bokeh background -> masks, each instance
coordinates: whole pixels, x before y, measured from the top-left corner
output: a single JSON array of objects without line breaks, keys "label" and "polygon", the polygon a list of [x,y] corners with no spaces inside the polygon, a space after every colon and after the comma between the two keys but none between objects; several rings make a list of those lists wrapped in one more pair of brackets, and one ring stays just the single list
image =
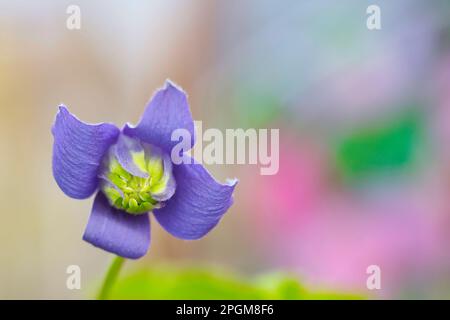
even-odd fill
[{"label": "bokeh background", "polygon": [[[261,286],[268,292],[287,283],[287,291],[302,287],[305,293],[322,291],[373,298],[450,298],[450,29],[450,4],[446,1],[407,0],[283,1],[197,1],[23,1],[0,1],[0,299],[91,298],[112,256],[80,240],[93,202],[69,199],[58,188],[51,174],[52,135],[50,131],[59,103],[65,103],[74,114],[88,122],[136,123],[150,95],[169,78],[187,90],[194,119],[203,121],[203,128],[280,128],[280,170],[276,176],[261,176],[257,165],[215,165],[207,167],[222,181],[236,176],[240,181],[235,194],[235,203],[217,228],[201,241],[181,241],[170,236],[156,223],[152,223],[152,246],[144,259],[127,263],[116,297],[132,297],[259,297]],[[366,7],[372,3],[381,6],[382,30],[370,31],[366,28]],[[366,289],[366,266],[378,264],[382,272],[382,290],[370,291]],[[78,264],[82,271],[82,290],[66,289],[67,265]],[[67,7],[73,3],[81,7],[81,30],[66,29]]]}]

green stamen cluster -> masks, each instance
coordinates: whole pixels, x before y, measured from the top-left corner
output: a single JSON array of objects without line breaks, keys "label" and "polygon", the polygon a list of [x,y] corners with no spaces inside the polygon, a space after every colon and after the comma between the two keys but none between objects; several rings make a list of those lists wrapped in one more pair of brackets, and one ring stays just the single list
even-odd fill
[{"label": "green stamen cluster", "polygon": [[112,205],[117,208],[132,214],[141,214],[152,210],[159,207],[159,202],[152,197],[152,194],[158,193],[166,187],[166,180],[163,173],[164,170],[162,160],[158,158],[146,160],[144,155],[133,155],[134,161],[142,171],[148,173],[148,177],[144,178],[137,176],[131,174],[123,168],[115,158],[111,158],[108,168],[107,178],[117,187],[117,189],[105,183],[102,189]]}]

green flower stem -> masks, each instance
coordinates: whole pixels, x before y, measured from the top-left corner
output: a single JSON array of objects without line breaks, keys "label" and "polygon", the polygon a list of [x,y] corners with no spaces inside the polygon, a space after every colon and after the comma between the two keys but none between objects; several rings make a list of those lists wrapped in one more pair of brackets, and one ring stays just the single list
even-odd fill
[{"label": "green flower stem", "polygon": [[111,265],[110,265],[104,280],[103,284],[99,293],[97,297],[100,300],[104,300],[108,299],[111,289],[113,286],[118,277],[118,275],[122,267],[125,260],[123,257],[117,256],[112,260]]}]

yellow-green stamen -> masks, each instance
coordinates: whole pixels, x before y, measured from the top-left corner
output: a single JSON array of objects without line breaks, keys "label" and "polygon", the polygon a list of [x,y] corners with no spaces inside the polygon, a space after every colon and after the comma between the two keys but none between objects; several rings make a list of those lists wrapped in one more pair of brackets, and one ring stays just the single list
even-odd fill
[{"label": "yellow-green stamen", "polygon": [[168,178],[164,173],[164,165],[161,157],[153,156],[147,159],[143,152],[135,153],[132,152],[132,158],[134,163],[144,172],[149,173],[147,178],[135,176],[126,171],[120,164],[115,157],[110,157],[107,166],[107,171],[104,176],[112,183],[110,184],[106,183],[102,185],[102,190],[108,199],[112,206],[125,211],[131,214],[141,214],[159,207],[159,202],[152,197],[152,194],[157,194],[165,190],[167,186]]}]

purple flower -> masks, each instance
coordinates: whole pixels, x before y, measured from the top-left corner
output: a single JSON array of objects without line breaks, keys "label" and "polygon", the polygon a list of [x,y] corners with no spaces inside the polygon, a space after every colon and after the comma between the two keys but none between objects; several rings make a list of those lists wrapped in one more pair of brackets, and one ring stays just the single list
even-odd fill
[{"label": "purple flower", "polygon": [[200,239],[216,226],[233,201],[232,195],[237,181],[231,181],[227,184],[218,184],[202,165],[194,161],[190,163],[173,164],[170,157],[171,150],[179,142],[171,140],[171,134],[176,129],[185,129],[191,134],[190,149],[195,144],[194,125],[185,93],[168,80],[165,87],[157,91],[149,103],[138,125],[133,127],[127,124],[122,130],[111,124],[103,123],[94,125],[81,122],[61,104],[52,131],[54,137],[53,154],[53,175],[58,185],[65,194],[76,199],[85,199],[97,192],[83,239],[93,245],[126,258],[136,259],[146,254],[150,243],[150,223],[149,212],[152,211],[156,219],[166,231],[179,238],[189,240]]}]

